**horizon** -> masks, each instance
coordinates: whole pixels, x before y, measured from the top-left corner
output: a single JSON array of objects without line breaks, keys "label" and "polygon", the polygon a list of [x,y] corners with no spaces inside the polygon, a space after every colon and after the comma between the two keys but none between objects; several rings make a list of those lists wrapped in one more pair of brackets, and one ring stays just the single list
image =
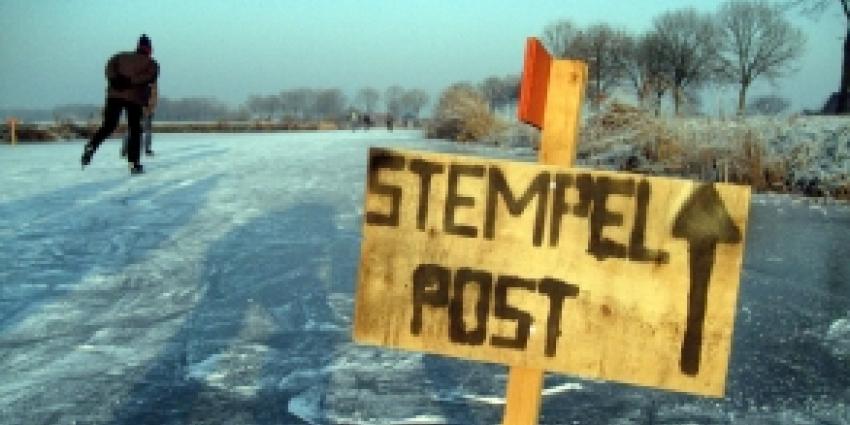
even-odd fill
[{"label": "horizon", "polygon": [[[224,0],[172,3],[162,0],[150,0],[143,5],[98,0],[76,3],[53,0],[22,2],[1,0],[0,23],[6,30],[0,56],[0,110],[49,110],[62,105],[82,104],[103,105],[105,86],[103,68],[108,57],[119,51],[132,50],[140,34],[147,33],[153,41],[154,56],[161,65],[160,96],[171,99],[201,97],[215,99],[235,109],[253,95],[268,95],[298,87],[342,89],[350,102],[359,88],[374,87],[382,93],[391,85],[425,90],[431,98],[430,107],[445,87],[457,82],[477,83],[490,76],[502,76],[521,73],[526,37],[540,36],[545,26],[566,18],[582,27],[601,22],[638,34],[648,29],[655,17],[666,11],[690,7],[713,13],[722,2],[663,0],[648,4],[616,3],[616,13],[612,13],[613,1],[591,2],[578,6],[556,1],[520,2],[471,0],[438,5],[421,0],[398,3],[375,0],[362,1],[346,0],[306,4],[287,1],[253,0],[238,5]],[[815,19],[793,11],[786,16],[807,35],[805,55],[797,62],[798,71],[776,81],[776,87],[761,79],[754,84],[749,99],[762,94],[777,94],[791,100],[791,111],[820,108],[839,83],[841,47],[846,23],[838,7],[831,7]],[[704,109],[734,111],[736,91],[734,85],[704,90]]]}]

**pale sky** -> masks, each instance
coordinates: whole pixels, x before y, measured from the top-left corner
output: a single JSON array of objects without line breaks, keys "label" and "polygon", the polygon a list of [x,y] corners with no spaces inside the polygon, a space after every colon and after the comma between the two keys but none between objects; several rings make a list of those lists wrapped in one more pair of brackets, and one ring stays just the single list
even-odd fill
[{"label": "pale sky", "polygon": [[[449,84],[460,81],[479,82],[488,76],[520,73],[526,36],[540,36],[545,26],[565,17],[582,26],[603,22],[638,33],[647,30],[656,16],[668,10],[690,6],[713,13],[721,2],[706,0],[588,0],[584,1],[422,0],[239,0],[0,0],[0,108],[51,108],[59,104],[78,103],[102,104],[104,96],[104,63],[116,51],[133,49],[140,33],[147,33],[153,41],[154,55],[161,65],[160,95],[171,98],[210,96],[236,107],[253,94],[271,94],[294,87],[341,88],[349,94],[366,85],[382,90],[390,85],[425,89],[434,98]],[[776,92],[792,100],[794,109],[819,108],[828,94],[838,87],[845,22],[837,3],[816,20],[794,15],[793,20],[808,36],[807,49],[796,74],[779,82]],[[734,102],[734,90],[729,90],[730,110]],[[774,92],[764,84],[757,92]]]}]

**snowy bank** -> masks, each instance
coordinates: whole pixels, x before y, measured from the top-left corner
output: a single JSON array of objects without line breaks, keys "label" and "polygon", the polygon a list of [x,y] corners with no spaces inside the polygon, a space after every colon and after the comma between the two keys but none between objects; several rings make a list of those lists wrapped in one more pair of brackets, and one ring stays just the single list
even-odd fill
[{"label": "snowy bank", "polygon": [[655,117],[645,111],[627,105],[612,103],[604,110],[587,118],[582,129],[579,147],[579,163],[586,166],[631,171],[657,175],[670,175],[714,181],[725,181],[751,185],[760,191],[796,192],[816,196],[832,196],[850,200],[850,117],[798,116],[785,119],[763,117],[736,119]]}]

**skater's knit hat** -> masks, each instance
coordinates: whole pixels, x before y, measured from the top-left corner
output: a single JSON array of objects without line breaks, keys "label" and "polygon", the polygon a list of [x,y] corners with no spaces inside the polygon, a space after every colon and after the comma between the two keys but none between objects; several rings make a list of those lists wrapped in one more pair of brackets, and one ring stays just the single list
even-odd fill
[{"label": "skater's knit hat", "polygon": [[152,44],[150,39],[146,34],[142,34],[139,39],[137,49],[139,50],[143,50],[149,53],[153,52],[152,51]]}]

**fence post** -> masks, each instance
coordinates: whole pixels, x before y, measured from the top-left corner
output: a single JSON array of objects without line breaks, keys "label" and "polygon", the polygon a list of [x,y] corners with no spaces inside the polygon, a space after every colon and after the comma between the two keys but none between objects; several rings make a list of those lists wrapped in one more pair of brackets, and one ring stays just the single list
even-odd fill
[{"label": "fence post", "polygon": [[9,134],[9,138],[11,145],[15,145],[17,141],[17,119],[13,117],[7,119],[7,123]]}]

